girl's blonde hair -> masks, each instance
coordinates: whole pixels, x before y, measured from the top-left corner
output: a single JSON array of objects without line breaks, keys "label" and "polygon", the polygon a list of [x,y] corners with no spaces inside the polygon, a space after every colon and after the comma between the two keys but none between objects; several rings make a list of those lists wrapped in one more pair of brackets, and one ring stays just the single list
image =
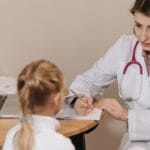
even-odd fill
[{"label": "girl's blonde hair", "polygon": [[21,72],[18,77],[17,84],[17,88],[19,100],[23,117],[23,119],[21,122],[21,129],[15,134],[14,139],[14,144],[15,150],[31,150],[34,142],[33,132],[27,120],[25,119],[27,115],[34,113],[34,106],[44,106],[50,94],[55,93],[61,92],[63,85],[63,77],[62,73],[57,66],[50,62],[45,60],[39,60],[31,63],[26,66]]}]

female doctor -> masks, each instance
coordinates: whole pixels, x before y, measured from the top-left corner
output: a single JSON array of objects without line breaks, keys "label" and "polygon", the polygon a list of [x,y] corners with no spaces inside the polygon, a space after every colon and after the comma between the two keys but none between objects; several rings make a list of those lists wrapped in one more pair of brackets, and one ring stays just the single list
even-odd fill
[{"label": "female doctor", "polygon": [[[120,38],[108,51],[105,56],[99,59],[93,66],[93,67],[84,73],[76,77],[76,78],[72,83],[70,87],[70,93],[67,102],[74,107],[76,113],[83,114],[90,112],[93,106],[103,109],[107,112],[113,117],[118,120],[125,121],[128,125],[128,131],[123,138],[120,146],[120,150],[150,150],[150,0],[136,0],[131,12],[134,18],[134,35],[127,36],[125,35]],[[98,103],[93,103],[93,99],[99,95],[102,95],[107,87],[115,81],[117,80],[119,91],[120,98],[122,102],[121,103],[113,98],[102,98]],[[71,94],[71,90],[82,96],[83,102],[76,97]],[[123,102],[126,105],[122,105]]]}]

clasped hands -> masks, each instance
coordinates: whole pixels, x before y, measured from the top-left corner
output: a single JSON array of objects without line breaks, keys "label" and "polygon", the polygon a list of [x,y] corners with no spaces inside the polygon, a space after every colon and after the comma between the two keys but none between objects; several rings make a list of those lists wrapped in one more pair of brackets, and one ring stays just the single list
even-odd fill
[{"label": "clasped hands", "polygon": [[126,108],[122,105],[114,98],[102,98],[99,100],[94,101],[92,98],[84,95],[80,95],[81,98],[82,96],[82,102],[81,99],[77,99],[74,105],[74,108],[76,113],[81,115],[85,115],[89,113],[93,108],[93,107],[97,107],[96,108],[104,110],[106,112],[114,118],[118,120],[123,120],[121,121],[125,120],[125,119],[128,114],[128,109]]}]

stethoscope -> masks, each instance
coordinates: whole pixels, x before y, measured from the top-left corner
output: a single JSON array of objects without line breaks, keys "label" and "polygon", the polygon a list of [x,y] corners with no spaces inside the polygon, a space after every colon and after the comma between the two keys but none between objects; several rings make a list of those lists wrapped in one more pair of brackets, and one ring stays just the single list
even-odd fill
[{"label": "stethoscope", "polygon": [[[130,102],[131,101],[136,100],[140,97],[142,89],[142,80],[143,70],[142,66],[140,62],[136,60],[136,52],[137,46],[139,42],[137,41],[134,46],[131,60],[126,64],[124,68],[122,73],[122,77],[120,81],[120,84],[122,83],[123,83],[124,76],[125,76],[130,66],[131,67],[132,65],[136,65],[139,69],[140,77],[140,85],[138,85],[139,87],[139,91],[137,95],[133,97],[129,97],[123,96],[122,88],[121,84],[120,87],[120,92],[119,94],[121,98],[125,99]],[[130,84],[135,84],[133,83],[132,83]],[[136,88],[135,86],[134,88]],[[133,85],[132,86],[133,88]]]}]

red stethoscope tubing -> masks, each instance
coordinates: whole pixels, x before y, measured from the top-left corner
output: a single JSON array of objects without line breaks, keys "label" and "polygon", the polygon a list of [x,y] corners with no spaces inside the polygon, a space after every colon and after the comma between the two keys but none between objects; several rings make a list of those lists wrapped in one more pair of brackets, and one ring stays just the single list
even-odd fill
[{"label": "red stethoscope tubing", "polygon": [[[142,77],[143,73],[142,64],[141,66],[140,61],[139,63],[136,59],[136,52],[137,46],[139,42],[137,41],[134,46],[132,54],[132,58],[131,59],[125,66],[123,70],[123,75],[120,82],[121,84],[123,81],[123,79],[128,69],[131,65],[137,65],[139,67],[139,71],[141,78],[141,82],[140,86],[139,95],[133,98],[129,97],[125,98],[128,99],[132,100],[130,99],[134,100],[132,99],[136,100],[140,97],[142,89]],[[123,98],[126,96],[123,96],[122,91],[122,87],[120,84],[120,94],[119,95]]]},{"label": "red stethoscope tubing", "polygon": [[126,73],[129,66],[134,64],[138,65],[140,70],[140,73],[142,76],[143,72],[142,66],[136,59],[136,55],[135,57],[136,51],[136,49],[139,42],[137,41],[134,46],[132,56],[131,62],[130,60],[125,66],[123,70],[123,74],[125,74]]}]

